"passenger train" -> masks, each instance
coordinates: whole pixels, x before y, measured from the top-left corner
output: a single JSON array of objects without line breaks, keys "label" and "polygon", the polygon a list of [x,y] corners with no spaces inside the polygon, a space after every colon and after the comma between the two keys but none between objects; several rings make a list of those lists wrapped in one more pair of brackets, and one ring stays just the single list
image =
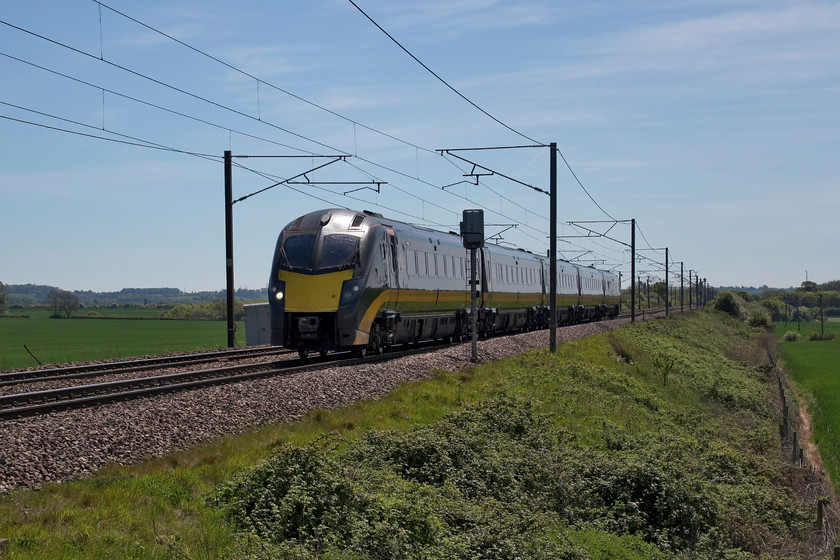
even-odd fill
[{"label": "passenger train", "polygon": [[[281,231],[276,244],[269,284],[271,344],[296,349],[302,358],[311,352],[325,353],[336,350],[351,350],[362,357],[369,351],[380,353],[385,347],[430,339],[452,339],[469,335],[470,297],[470,257],[458,233],[445,233],[385,218],[379,213],[342,209],[327,209],[306,214],[292,221]],[[549,259],[521,250],[489,245],[477,250],[477,322],[479,335],[549,327]],[[620,291],[618,275],[562,261],[557,262],[557,318],[559,325],[617,317],[619,311]]]}]

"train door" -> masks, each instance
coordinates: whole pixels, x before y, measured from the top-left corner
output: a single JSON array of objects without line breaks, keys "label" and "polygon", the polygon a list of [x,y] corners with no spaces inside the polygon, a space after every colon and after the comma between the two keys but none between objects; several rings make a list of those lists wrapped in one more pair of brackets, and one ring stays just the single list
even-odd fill
[{"label": "train door", "polygon": [[371,335],[377,339],[375,347],[380,353],[383,346],[389,346],[395,342],[398,314],[397,309],[399,302],[399,265],[396,236],[392,228],[386,226],[385,233],[380,242],[381,266],[383,272],[381,278],[383,285],[384,300],[381,307],[382,315],[373,325]]},{"label": "train door", "polygon": [[481,248],[477,250],[478,272],[477,278],[478,282],[477,286],[479,307],[485,307],[488,303],[487,299],[494,289],[490,283],[491,271],[490,257],[489,253],[485,255],[485,250]]},{"label": "train door", "polygon": [[606,278],[604,274],[601,274],[602,292],[602,298],[601,302],[603,305],[606,301],[607,289],[607,282]]},{"label": "train door", "polygon": [[386,228],[386,235],[382,242],[383,267],[384,271],[383,279],[385,284],[385,288],[388,294],[387,299],[389,308],[391,303],[398,301],[399,277],[399,271],[397,253],[397,241],[394,231],[390,228]]}]

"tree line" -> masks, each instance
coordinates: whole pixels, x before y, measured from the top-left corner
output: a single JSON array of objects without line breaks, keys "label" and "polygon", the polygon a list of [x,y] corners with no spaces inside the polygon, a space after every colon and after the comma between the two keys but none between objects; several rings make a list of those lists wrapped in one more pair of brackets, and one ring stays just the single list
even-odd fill
[{"label": "tree line", "polygon": [[810,281],[806,281],[793,290],[766,290],[758,299],[747,295],[748,301],[757,301],[770,312],[772,321],[805,321],[818,320],[821,308],[824,317],[840,317],[840,279],[820,284]]},{"label": "tree line", "polygon": [[[87,306],[79,293],[52,287],[26,285],[30,294],[37,294],[37,303],[25,307],[45,307],[52,311],[51,317],[71,319],[74,313]],[[163,319],[207,320],[226,320],[226,301],[223,290],[213,300],[194,303],[183,303],[172,305],[158,304],[154,306],[165,308],[159,316]],[[240,295],[251,295],[250,302],[258,302],[264,300],[265,290],[237,290],[234,314],[235,320],[240,320],[244,317],[243,304],[249,300],[244,298],[240,299]],[[0,314],[5,314],[13,305],[6,286],[0,281]],[[159,289],[128,289],[123,291],[133,295],[135,301],[138,296],[145,297],[152,293],[160,293]],[[170,290],[170,295],[179,297],[185,294],[178,289],[163,289]],[[140,305],[135,302],[119,306],[129,307]],[[48,292],[43,288],[49,288]]]},{"label": "tree line", "polygon": [[[168,306],[183,304],[196,304],[226,299],[226,291],[185,292],[177,288],[167,288],[127,288],[112,292],[96,292],[88,290],[78,290],[71,292],[78,298],[81,307]],[[8,306],[14,308],[42,307],[50,304],[51,293],[60,288],[54,286],[31,284],[5,285]],[[267,288],[253,290],[240,288],[235,291],[235,298],[244,301],[260,301],[267,299]]]}]

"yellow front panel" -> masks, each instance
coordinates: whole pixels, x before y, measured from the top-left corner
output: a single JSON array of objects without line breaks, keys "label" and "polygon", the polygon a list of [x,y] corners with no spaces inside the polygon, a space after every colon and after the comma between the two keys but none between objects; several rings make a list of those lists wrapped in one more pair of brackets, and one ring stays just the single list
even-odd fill
[{"label": "yellow front panel", "polygon": [[337,312],[340,294],[343,281],[352,279],[353,269],[330,273],[311,275],[281,270],[278,274],[278,279],[285,282],[285,312]]}]

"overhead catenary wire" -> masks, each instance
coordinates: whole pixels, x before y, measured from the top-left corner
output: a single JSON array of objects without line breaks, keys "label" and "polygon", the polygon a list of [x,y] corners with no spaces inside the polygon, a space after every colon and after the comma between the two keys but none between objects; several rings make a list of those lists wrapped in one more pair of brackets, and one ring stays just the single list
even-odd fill
[{"label": "overhead catenary wire", "polygon": [[[178,87],[123,66],[104,59],[100,59],[92,54],[10,23],[0,19],[1,23],[25,33],[82,55],[92,58],[141,78],[217,107],[273,127],[277,129],[334,151],[342,152],[349,155],[346,151],[338,149],[264,120],[260,120],[253,116]],[[417,180],[430,186],[437,188],[437,186],[392,168],[364,158],[358,157],[362,161],[400,175],[410,179]],[[507,219],[514,219],[497,211],[484,207],[489,211],[493,212]]]},{"label": "overhead catenary wire", "polygon": [[[212,60],[246,77],[256,80],[258,89],[260,82],[274,89],[353,124],[355,133],[355,127],[359,126],[373,132],[423,151],[434,153],[434,151],[359,122],[278,86],[223,60],[222,59],[177,38],[147,23],[142,21],[97,0],[91,0],[96,4],[115,13],[179,44],[188,49]],[[501,197],[505,200],[521,208],[527,212],[532,212],[511,199],[502,195],[484,184],[487,189]],[[529,138],[532,143],[536,141]],[[539,214],[533,213],[540,218]],[[392,172],[395,170],[387,169]]]},{"label": "overhead catenary wire", "polygon": [[244,76],[256,80],[258,91],[260,82],[273,89],[352,124],[417,149],[433,153],[433,151],[401,138],[362,123],[294,93],[288,90],[256,76],[207,52],[181,40],[151,25],[129,15],[97,0],[91,0],[96,4],[109,10],[131,21],[165,37],[200,55],[208,58]]},{"label": "overhead catenary wire", "polygon": [[100,140],[132,146],[171,152],[200,157],[220,159],[219,156],[189,151],[170,147],[153,143],[143,140],[133,141],[123,140],[66,129],[16,118],[5,115],[0,115],[0,118],[10,121],[60,132]]},{"label": "overhead catenary wire", "polygon": [[106,93],[162,111],[232,133],[292,150],[302,152],[308,155],[314,155],[314,152],[309,151],[287,144],[222,125],[179,111],[175,110],[99,85],[78,78],[9,54],[1,51],[0,56],[16,61],[29,66],[75,82]]},{"label": "overhead catenary wire", "polygon": [[538,144],[545,144],[532,138],[508,125],[482,108],[463,94],[435,72],[404,46],[352,0],[348,0],[358,11],[400,48],[428,72],[466,102],[485,115],[494,121],[515,134],[532,142]]},{"label": "overhead catenary wire", "polygon": [[[104,58],[104,52],[101,47],[99,57],[84,51],[22,28],[4,21],[0,20],[1,23],[57,45],[66,48],[83,55],[90,57],[137,76],[191,97],[248,118],[261,122],[289,134],[335,151],[343,151],[322,143],[316,140],[297,133],[286,128],[278,126],[261,119],[259,115],[256,117],[216,102],[204,97],[190,92],[141,73],[121,65],[109,61]],[[140,21],[114,9],[100,2],[92,0],[98,5],[114,12],[156,32],[160,33],[170,39],[205,56],[207,56],[231,69],[235,70],[256,80],[259,88],[260,82],[286,94],[296,98],[311,105],[354,124],[362,127],[408,145],[412,146],[417,150],[421,150],[432,153],[433,151],[418,145],[388,134],[344,116],[327,108],[312,102],[267,82],[259,78],[241,70],[207,53],[156,29]],[[220,125],[179,112],[167,108],[159,105],[149,103],[115,91],[97,86],[57,72],[54,73],[61,75],[69,79],[74,79],[91,87],[95,87],[103,92],[107,91],[110,93],[145,104],[187,118],[234,133],[241,134],[261,141],[270,142],[276,145],[280,145],[290,149],[312,154],[313,152],[302,149],[297,147],[279,143],[272,140],[241,132],[225,126]],[[416,177],[393,168],[365,158],[358,158],[366,163],[413,180],[418,181],[425,185],[439,189],[440,187],[429,182],[420,179],[418,172]],[[544,219],[546,218],[528,209],[493,189],[482,181],[480,186],[484,188],[521,209],[526,212],[526,222],[528,212],[540,218]],[[558,150],[564,162],[572,173],[572,175],[590,199],[603,212],[608,215],[604,209],[599,205],[582,184],[574,172],[563,154]],[[516,221],[521,223],[521,220],[507,215],[500,210],[496,210],[484,205],[480,205],[486,210],[502,217],[507,220]],[[195,155],[205,155],[218,160],[217,156],[206,154],[199,154],[185,150],[181,150],[165,147],[161,147],[160,149],[185,153]],[[466,196],[462,197],[456,193],[449,192],[450,196],[455,196],[472,203],[475,201]],[[540,233],[545,233],[540,230],[527,223],[521,225]],[[152,143],[142,140],[137,145],[144,147],[148,147]],[[534,237],[523,232],[523,234],[538,243],[541,243],[538,238]],[[451,210],[432,203],[429,203],[435,206],[451,212]],[[9,56],[9,57],[23,62],[29,64],[28,62]],[[49,127],[45,126],[45,128],[52,128],[56,130],[61,130],[56,127]],[[407,190],[397,188],[408,195]],[[527,136],[522,136],[534,142],[534,140]],[[39,67],[47,71],[54,71],[41,67]],[[449,160],[450,163],[458,167],[455,163]],[[114,140],[102,137],[103,140]],[[35,123],[31,123],[37,126],[42,126]],[[73,132],[71,131],[62,130],[63,132]],[[120,133],[110,132],[114,135]],[[21,122],[25,122],[19,119],[15,119]],[[414,197],[423,200],[422,197]],[[58,117],[53,115],[54,118],[62,118]],[[128,144],[130,142],[122,142]]]},{"label": "overhead catenary wire", "polygon": [[[267,125],[281,131],[327,149],[336,150],[332,147],[313,139],[280,126],[258,118],[239,110],[214,101],[202,96],[152,77],[104,58],[100,58],[90,53],[67,44],[34,32],[0,19],[0,24],[2,24],[32,36],[98,61],[161,86],[211,105],[238,115]],[[345,152],[346,156],[350,154]]]},{"label": "overhead catenary wire", "polygon": [[[416,56],[404,46],[352,0],[348,0],[358,11],[402,50],[433,76],[463,100],[483,114],[513,133],[534,143],[544,145],[547,143],[538,141],[507,124],[481,107],[462,93],[424,63]],[[591,201],[606,215],[612,219],[614,219],[594,198],[584,186],[561,150],[557,149],[557,152],[572,175],[577,183],[584,191]]]}]

